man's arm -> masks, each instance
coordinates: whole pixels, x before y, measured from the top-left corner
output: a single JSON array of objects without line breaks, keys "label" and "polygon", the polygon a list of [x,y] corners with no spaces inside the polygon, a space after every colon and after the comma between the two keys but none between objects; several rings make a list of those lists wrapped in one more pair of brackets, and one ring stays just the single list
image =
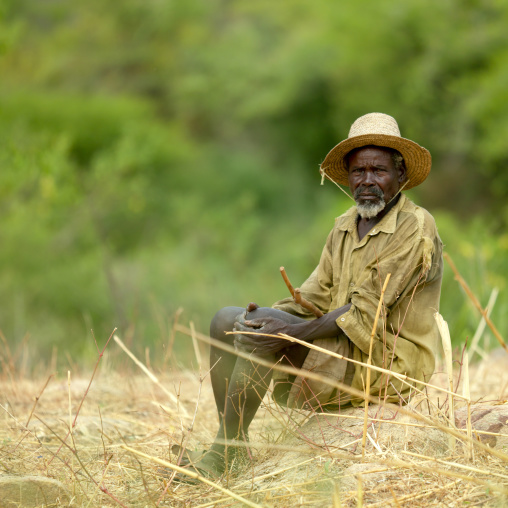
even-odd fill
[{"label": "man's arm", "polygon": [[352,304],[348,304],[326,314],[319,318],[301,323],[290,325],[291,331],[287,334],[293,337],[301,339],[309,342],[318,339],[338,336],[341,331],[336,322],[339,316],[347,312],[350,308]]},{"label": "man's arm", "polygon": [[[235,330],[245,332],[252,331],[258,333],[265,333],[268,335],[277,335],[281,333],[309,342],[318,339],[338,336],[341,331],[336,322],[339,316],[347,312],[350,308],[351,304],[347,304],[326,314],[320,318],[295,324],[288,324],[278,319],[269,317],[265,318],[257,318],[235,323]],[[271,336],[238,334],[235,338],[235,346],[240,350],[247,353],[254,352],[260,356],[272,354],[290,345],[286,339]],[[249,303],[247,309],[254,310]]]}]

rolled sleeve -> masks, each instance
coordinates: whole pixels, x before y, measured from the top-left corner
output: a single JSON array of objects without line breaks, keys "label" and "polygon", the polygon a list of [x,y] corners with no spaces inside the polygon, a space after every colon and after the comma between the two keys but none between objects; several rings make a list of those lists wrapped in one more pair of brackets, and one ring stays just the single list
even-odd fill
[{"label": "rolled sleeve", "polygon": [[336,320],[337,325],[345,334],[360,350],[366,354],[369,352],[370,340],[370,333],[367,334],[366,327],[361,324],[358,318],[358,310],[352,305],[350,309]]}]

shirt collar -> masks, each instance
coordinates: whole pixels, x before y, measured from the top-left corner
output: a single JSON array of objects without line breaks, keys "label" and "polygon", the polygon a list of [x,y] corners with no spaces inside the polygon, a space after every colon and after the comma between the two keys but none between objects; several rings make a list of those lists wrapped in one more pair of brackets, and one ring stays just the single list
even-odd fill
[{"label": "shirt collar", "polygon": [[[399,212],[405,204],[406,198],[404,194],[401,194],[401,197],[394,207],[385,215],[375,227],[373,233],[368,234],[376,234],[380,232],[389,233],[389,234],[394,233],[396,229],[397,217]],[[358,215],[356,206],[353,206],[341,216],[337,218],[337,223],[336,225],[339,230],[353,232],[357,226],[357,219]]]}]

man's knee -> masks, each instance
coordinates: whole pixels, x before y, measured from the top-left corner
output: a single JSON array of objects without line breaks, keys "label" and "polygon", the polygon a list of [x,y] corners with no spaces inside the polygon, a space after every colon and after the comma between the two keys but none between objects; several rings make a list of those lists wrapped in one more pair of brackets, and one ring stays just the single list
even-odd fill
[{"label": "man's knee", "polygon": [[269,307],[261,307],[247,314],[246,319],[253,319],[260,318],[271,317],[282,320],[287,323],[298,323],[304,321],[303,319],[299,317],[280,310]]},{"label": "man's knee", "polygon": [[239,307],[224,307],[218,311],[212,319],[210,326],[210,336],[214,338],[222,340],[226,337],[225,332],[232,330],[235,322],[244,318],[248,319],[252,319],[270,317],[280,319],[288,323],[297,323],[305,320],[301,318],[270,307],[260,307],[244,316],[245,308]]},{"label": "man's knee", "polygon": [[224,307],[217,312],[212,319],[210,326],[210,336],[217,339],[221,339],[225,337],[225,332],[232,330],[237,317],[245,310],[240,307]]}]

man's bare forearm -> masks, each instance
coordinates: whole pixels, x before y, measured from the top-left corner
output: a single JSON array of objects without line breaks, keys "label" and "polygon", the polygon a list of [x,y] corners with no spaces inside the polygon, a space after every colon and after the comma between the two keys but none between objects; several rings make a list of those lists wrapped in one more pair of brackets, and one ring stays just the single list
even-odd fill
[{"label": "man's bare forearm", "polygon": [[321,317],[311,321],[307,321],[303,323],[293,324],[288,326],[289,331],[288,334],[296,338],[307,341],[312,341],[317,339],[337,336],[340,332],[340,328],[335,321],[343,314],[350,310],[351,304],[346,305],[328,313]]}]

